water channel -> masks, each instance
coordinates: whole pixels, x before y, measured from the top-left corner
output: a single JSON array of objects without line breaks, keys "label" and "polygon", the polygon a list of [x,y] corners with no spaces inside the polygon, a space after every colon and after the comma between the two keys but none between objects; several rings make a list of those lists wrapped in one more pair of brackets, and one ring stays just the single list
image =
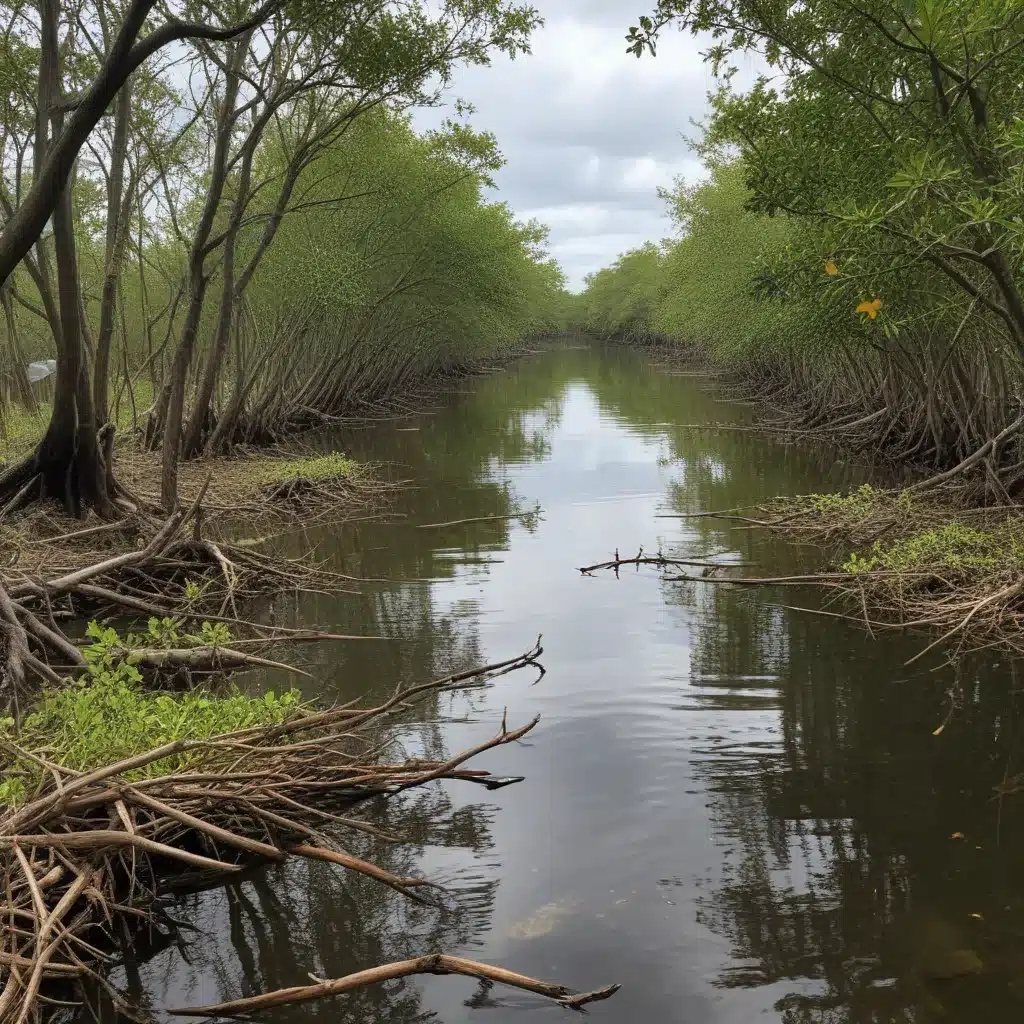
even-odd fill
[{"label": "water channel", "polygon": [[[480,766],[526,780],[493,794],[474,786],[437,783],[378,813],[412,844],[357,849],[395,871],[422,873],[456,891],[453,911],[411,906],[389,890],[324,865],[292,864],[261,871],[226,887],[176,899],[170,912],[196,930],[117,971],[114,978],[163,1020],[166,1007],[215,1002],[441,949],[588,990],[617,980],[622,992],[591,1010],[594,1022],[741,1024],[759,1020],[807,1024],[1020,1020],[1024,1011],[1024,797],[993,800],[993,786],[1023,769],[1018,668],[997,655],[951,668],[940,655],[905,667],[922,638],[882,635],[786,606],[820,606],[821,596],[806,591],[663,582],[654,569],[582,576],[578,567],[637,550],[756,563],[751,574],[774,574],[821,563],[822,554],[722,520],[664,517],[739,506],[773,495],[833,489],[860,482],[867,471],[816,447],[783,447],[763,434],[692,426],[749,422],[751,409],[720,402],[702,378],[664,370],[637,352],[566,345],[529,355],[500,373],[465,381],[430,413],[346,432],[339,443],[414,485],[395,494],[394,517],[291,538],[349,574],[401,582],[359,586],[360,594],[280,599],[279,620],[394,638],[322,647],[308,655],[324,698],[344,700],[523,651],[543,632],[545,676],[506,675],[485,691],[443,699],[429,720],[408,727],[409,748],[453,751],[490,737],[507,707],[510,726],[543,716],[527,741],[486,754]],[[399,1024],[562,1020],[565,1010],[462,978],[428,978],[265,1013],[261,1020]],[[424,525],[536,507],[544,510],[535,522],[496,519],[424,530]]]}]

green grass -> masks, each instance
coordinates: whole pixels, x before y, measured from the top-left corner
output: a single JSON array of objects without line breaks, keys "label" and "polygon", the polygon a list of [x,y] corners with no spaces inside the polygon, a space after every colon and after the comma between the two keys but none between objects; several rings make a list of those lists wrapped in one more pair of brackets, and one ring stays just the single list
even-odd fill
[{"label": "green grass", "polygon": [[812,509],[822,516],[835,521],[840,528],[854,526],[882,512],[897,510],[902,513],[908,513],[914,508],[914,495],[906,490],[896,492],[875,488],[866,483],[846,495],[836,493],[814,494],[808,496]]},{"label": "green grass", "polygon": [[[0,460],[11,461],[28,454],[45,433],[52,413],[52,397],[40,398],[35,412],[30,410],[15,402],[8,403],[0,427]],[[110,388],[110,408],[112,414],[116,413],[116,427],[118,434],[126,433],[133,428],[133,412],[131,399],[126,389],[122,391],[118,402],[119,383],[112,380]],[[135,402],[135,411],[140,419],[153,402],[153,390],[151,381],[147,378],[134,384]]]},{"label": "green grass", "polygon": [[272,484],[296,478],[300,478],[313,482],[341,479],[350,476],[355,471],[357,463],[338,452],[331,452],[302,458],[274,460],[267,461],[260,468],[258,476],[260,484]]},{"label": "green grass", "polygon": [[955,522],[918,532],[885,545],[877,541],[868,555],[852,554],[843,566],[843,570],[853,574],[880,570],[898,572],[944,571],[957,575],[970,575],[978,572],[995,574],[1005,571],[1024,572],[1024,541],[1018,520],[1009,520],[991,530],[980,530]]}]

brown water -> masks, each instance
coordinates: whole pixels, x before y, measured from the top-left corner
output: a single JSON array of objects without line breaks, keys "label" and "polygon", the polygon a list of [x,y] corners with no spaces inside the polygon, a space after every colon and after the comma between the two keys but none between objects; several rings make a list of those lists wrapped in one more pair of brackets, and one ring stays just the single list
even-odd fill
[{"label": "brown water", "polygon": [[[1019,1020],[1024,1009],[1024,797],[993,801],[993,786],[1023,768],[1018,668],[995,657],[953,669],[936,658],[904,667],[922,638],[880,636],[783,606],[819,604],[815,593],[662,582],[653,570],[583,577],[576,567],[637,550],[750,561],[768,575],[821,561],[820,555],[717,520],[657,518],[662,515],[750,504],[762,497],[846,486],[865,475],[821,450],[784,447],[753,433],[672,425],[747,420],[750,411],[715,401],[700,379],[658,371],[637,354],[594,348],[550,351],[528,357],[505,372],[468,382],[431,415],[368,427],[340,439],[359,458],[391,463],[417,486],[398,495],[394,523],[370,522],[297,538],[347,573],[415,582],[363,587],[359,596],[280,598],[277,618],[396,639],[319,648],[309,655],[326,697],[345,700],[472,662],[510,657],[544,634],[546,676],[536,686],[528,672],[503,677],[488,691],[444,699],[427,721],[408,728],[408,749],[453,750],[492,736],[507,706],[510,725],[543,715],[527,741],[486,754],[479,765],[526,781],[495,793],[441,782],[374,813],[415,843],[356,849],[397,871],[422,873],[456,892],[455,909],[444,913],[410,905],[389,890],[323,865],[292,864],[171,904],[171,913],[197,929],[113,975],[162,1019],[166,1007],[219,1001],[443,948],[587,990],[617,980],[622,992],[591,1010],[594,1022],[894,1022]],[[437,1022],[561,1020],[565,1012],[531,997],[458,978],[429,978],[263,1014],[266,1021]],[[544,509],[537,524],[493,521],[419,530],[417,524],[507,514],[516,503]]]}]

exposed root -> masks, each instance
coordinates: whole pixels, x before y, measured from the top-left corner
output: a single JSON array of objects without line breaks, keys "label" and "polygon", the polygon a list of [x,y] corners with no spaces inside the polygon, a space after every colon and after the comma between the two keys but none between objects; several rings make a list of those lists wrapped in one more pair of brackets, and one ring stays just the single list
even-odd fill
[{"label": "exposed root", "polygon": [[[127,910],[135,914],[160,891],[164,879],[182,870],[231,874],[252,858],[280,861],[292,856],[317,858],[369,876],[419,902],[434,902],[423,893],[436,888],[424,879],[395,875],[345,851],[341,834],[369,829],[360,821],[332,813],[374,796],[388,796],[436,779],[489,780],[489,773],[461,767],[469,758],[527,735],[538,719],[511,730],[503,723],[495,737],[445,760],[383,760],[394,742],[381,743],[381,725],[441,692],[485,685],[498,675],[535,666],[542,650],[539,644],[515,658],[396,691],[391,699],[375,707],[344,706],[317,712],[305,710],[283,724],[257,727],[200,740],[180,739],[114,763],[76,771],[50,760],[49,751],[24,749],[15,738],[0,740],[8,768],[32,777],[28,801],[0,813],[0,857],[5,873],[5,901],[0,920],[0,1021],[27,1021],[39,1010],[44,987],[52,981],[75,982],[102,979],[106,926]],[[467,961],[426,958],[400,968],[402,972],[467,973],[528,988],[575,1008],[613,993],[615,987],[584,996]],[[317,992],[297,999],[337,993],[392,975],[385,966],[362,982],[345,979],[310,987]],[[290,1001],[276,993],[258,998],[249,1010]],[[184,1012],[204,1015],[229,1012],[221,1006]]]}]

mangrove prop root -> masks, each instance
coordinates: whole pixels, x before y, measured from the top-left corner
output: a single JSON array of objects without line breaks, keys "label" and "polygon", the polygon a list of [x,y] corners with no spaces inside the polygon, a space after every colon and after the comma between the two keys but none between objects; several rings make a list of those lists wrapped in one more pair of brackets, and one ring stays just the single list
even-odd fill
[{"label": "mangrove prop root", "polygon": [[[395,759],[396,737],[388,723],[440,694],[487,685],[502,675],[525,668],[540,670],[541,638],[532,649],[515,657],[416,685],[399,687],[390,698],[370,707],[347,705],[320,711],[303,710],[281,725],[253,727],[203,740],[179,740],[84,772],[50,761],[46,750],[27,750],[12,738],[0,737],[0,762],[27,779],[27,802],[0,812],[0,858],[5,874],[0,919],[0,1021],[27,1021],[39,1012],[47,983],[103,980],[102,933],[118,916],[139,914],[167,876],[191,870],[207,877],[235,873],[249,860],[316,859],[367,876],[418,902],[438,906],[422,893],[442,889],[425,879],[395,874],[347,851],[347,845],[375,827],[343,813],[371,797],[392,795],[437,779],[467,780],[497,787],[516,781],[464,766],[466,761],[493,748],[519,740],[537,725],[537,718],[511,729],[504,719],[493,737],[444,760]],[[463,973],[525,987],[573,1007],[604,995],[573,996],[568,990],[456,958],[419,958],[405,972]],[[362,983],[340,978],[338,992]],[[390,965],[364,983],[389,977]]]},{"label": "mangrove prop root", "polygon": [[173,1015],[199,1017],[238,1016],[261,1010],[343,994],[380,982],[421,974],[468,976],[529,991],[553,1000],[566,1008],[581,1010],[586,1004],[606,999],[615,994],[620,986],[615,984],[587,993],[575,994],[564,986],[545,982],[481,962],[443,954],[433,954],[380,966],[335,979],[322,981],[311,985],[286,988],[256,996],[204,1007],[172,1009]]},{"label": "mangrove prop root", "polygon": [[[152,529],[150,539],[135,550],[104,556],[68,571],[30,574],[11,567],[0,585],[0,675],[17,690],[30,674],[55,682],[60,674],[51,665],[83,667],[85,660],[79,648],[58,626],[55,617],[113,613],[168,618],[184,607],[178,618],[202,618],[225,622],[269,640],[282,634],[273,627],[260,627],[241,618],[237,604],[269,594],[302,591],[343,592],[350,580],[306,562],[269,558],[241,545],[218,544],[200,537],[198,529],[184,534],[189,520],[199,523],[198,499],[191,508],[174,514]],[[207,672],[261,666],[301,671],[267,660],[252,652],[223,647],[136,651],[133,658],[152,673],[180,670]],[[103,527],[82,531],[90,536]]]}]

